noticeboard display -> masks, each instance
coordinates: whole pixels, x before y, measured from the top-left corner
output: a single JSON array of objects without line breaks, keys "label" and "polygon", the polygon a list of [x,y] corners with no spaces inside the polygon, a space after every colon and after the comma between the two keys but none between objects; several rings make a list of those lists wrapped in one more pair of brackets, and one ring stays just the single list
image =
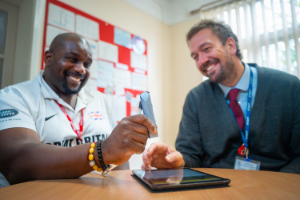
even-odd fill
[{"label": "noticeboard display", "polygon": [[[69,32],[76,33],[84,37],[89,43],[92,49],[93,59],[93,63],[90,70],[91,74],[90,78],[94,83],[97,90],[109,96],[113,110],[113,114],[115,122],[119,122],[124,117],[136,114],[138,113],[139,96],[142,92],[147,90],[147,71],[148,67],[147,60],[147,42],[140,37],[77,9],[71,6],[55,0],[47,0],[46,7],[46,15],[45,20],[43,49],[47,50],[55,36],[59,34]],[[44,69],[44,62],[40,68]]]}]

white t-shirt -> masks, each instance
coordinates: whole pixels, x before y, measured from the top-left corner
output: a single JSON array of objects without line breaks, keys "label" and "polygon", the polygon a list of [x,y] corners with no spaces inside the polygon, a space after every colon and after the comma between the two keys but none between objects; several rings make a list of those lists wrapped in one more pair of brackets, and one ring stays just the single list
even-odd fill
[{"label": "white t-shirt", "polygon": [[[96,91],[91,92],[87,91],[83,88],[78,95],[75,109],[61,99],[50,87],[43,79],[43,71],[38,75],[35,79],[7,87],[0,91],[0,131],[8,128],[21,127],[34,130],[38,135],[42,143],[69,147],[78,145],[84,143],[96,142],[100,139],[104,139],[109,136],[114,126],[112,118],[112,113],[108,102],[105,95]],[[55,100],[63,106],[72,120],[78,132],[79,132],[79,122],[81,118],[81,110],[84,109],[82,143],[78,138],[65,114],[64,113],[54,100]],[[9,184],[2,174],[0,172],[0,187],[8,186]]]}]

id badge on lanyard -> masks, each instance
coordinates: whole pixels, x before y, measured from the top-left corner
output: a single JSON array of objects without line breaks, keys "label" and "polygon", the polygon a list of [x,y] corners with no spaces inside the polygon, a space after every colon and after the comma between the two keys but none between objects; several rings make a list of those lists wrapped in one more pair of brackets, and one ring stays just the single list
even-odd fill
[{"label": "id badge on lanyard", "polygon": [[[243,130],[240,130],[243,141],[244,142],[238,150],[238,152],[240,156],[236,156],[234,169],[253,170],[259,170],[260,166],[260,162],[259,161],[251,160],[250,156],[249,155],[249,149],[248,145],[249,133],[250,123],[251,105],[252,93],[253,83],[253,73],[251,69],[250,70],[250,78],[248,91],[247,96],[247,106],[246,115],[245,132],[245,136],[242,131]],[[234,119],[235,117],[233,113]]]}]

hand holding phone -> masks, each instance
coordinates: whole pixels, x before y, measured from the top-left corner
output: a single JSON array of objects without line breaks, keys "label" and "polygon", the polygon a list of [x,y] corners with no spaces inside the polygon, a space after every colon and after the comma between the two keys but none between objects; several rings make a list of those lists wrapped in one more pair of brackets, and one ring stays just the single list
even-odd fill
[{"label": "hand holding phone", "polygon": [[[156,127],[157,130],[156,122],[154,116],[153,107],[151,102],[150,93],[146,91],[147,92],[143,92],[140,96],[140,100],[141,99],[139,107],[143,110],[143,114],[147,116]],[[157,135],[154,135],[148,132],[148,134],[149,138],[158,137],[158,133]]]}]

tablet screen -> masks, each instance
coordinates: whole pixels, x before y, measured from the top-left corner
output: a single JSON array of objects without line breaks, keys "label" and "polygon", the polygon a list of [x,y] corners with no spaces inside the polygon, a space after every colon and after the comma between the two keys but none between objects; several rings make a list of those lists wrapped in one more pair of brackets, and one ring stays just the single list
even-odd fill
[{"label": "tablet screen", "polygon": [[[133,170],[134,174],[140,178],[143,181],[150,186],[155,187],[165,186],[184,185],[191,185],[195,184],[202,185],[206,185],[205,183],[220,183],[225,184],[230,182],[230,180],[219,177],[194,170],[186,168],[182,169],[175,169],[153,170],[149,171],[139,170]],[[207,184],[207,185],[211,185],[212,184]]]}]

